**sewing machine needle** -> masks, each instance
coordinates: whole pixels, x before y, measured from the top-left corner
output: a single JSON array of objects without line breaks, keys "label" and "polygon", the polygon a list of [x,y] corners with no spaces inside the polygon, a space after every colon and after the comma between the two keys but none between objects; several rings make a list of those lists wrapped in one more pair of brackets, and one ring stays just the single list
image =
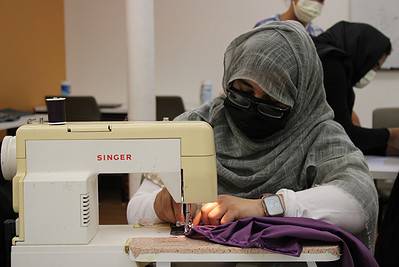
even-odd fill
[{"label": "sewing machine needle", "polygon": [[185,222],[184,229],[184,233],[186,234],[190,232],[192,228],[193,225],[190,211],[191,205],[189,204],[183,204],[184,208]]}]

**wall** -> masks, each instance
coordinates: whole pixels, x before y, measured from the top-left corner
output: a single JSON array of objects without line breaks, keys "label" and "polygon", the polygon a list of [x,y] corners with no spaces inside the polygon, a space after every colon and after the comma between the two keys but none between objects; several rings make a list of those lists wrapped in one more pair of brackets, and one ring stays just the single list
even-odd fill
[{"label": "wall", "polygon": [[379,71],[374,81],[373,81],[366,87],[362,89],[355,89],[356,97],[354,109],[359,115],[360,119],[362,125],[366,127],[372,127],[372,111],[377,108],[388,107],[399,107],[399,71]]},{"label": "wall", "polygon": [[[181,95],[187,108],[193,108],[199,105],[199,90],[202,79],[212,79],[216,91],[221,90],[221,83],[223,68],[223,53],[229,42],[236,36],[252,27],[256,21],[283,11],[287,6],[288,0],[200,0],[154,0],[155,9],[156,95]],[[73,56],[77,60],[74,66],[84,70],[90,78],[86,80],[86,87],[79,88],[86,78],[80,77],[76,82],[74,93],[79,94],[92,93],[103,102],[125,102],[126,87],[124,75],[123,46],[124,39],[122,19],[124,15],[123,9],[124,1],[120,0],[109,1],[105,0],[66,0],[67,59],[78,52],[72,50],[81,50],[80,54],[81,58]],[[371,126],[371,112],[374,107],[397,105],[394,100],[399,99],[398,80],[398,72],[379,73],[374,82],[357,95],[355,109],[358,113],[362,123],[366,126]],[[336,22],[343,19],[349,20],[349,0],[327,0],[321,17],[315,22],[322,27],[327,28]],[[75,40],[74,46],[68,45],[68,34],[81,37]],[[113,71],[92,73],[91,68],[98,69],[106,67]],[[69,31],[69,21],[75,21],[76,25]],[[80,13],[77,18],[78,6],[86,8]],[[87,2],[94,3],[91,8],[85,6]],[[92,56],[86,61],[85,52]],[[69,60],[67,70],[72,69]],[[98,31],[102,32],[99,39]],[[67,71],[68,79],[71,72]],[[386,99],[386,94],[392,98]],[[106,52],[111,50],[115,53]]]},{"label": "wall", "polygon": [[125,0],[65,0],[65,28],[66,50],[66,74],[67,78],[71,83],[71,91],[73,95],[94,95],[99,103],[127,103],[127,47],[125,4]]},{"label": "wall", "polygon": [[43,0],[39,1],[31,0],[10,1],[6,0],[0,0],[0,30],[2,38],[0,44],[0,108],[11,108],[23,110],[32,110],[34,106],[44,105],[44,95],[53,95],[59,92],[59,84],[65,77],[64,21],[62,0]]}]

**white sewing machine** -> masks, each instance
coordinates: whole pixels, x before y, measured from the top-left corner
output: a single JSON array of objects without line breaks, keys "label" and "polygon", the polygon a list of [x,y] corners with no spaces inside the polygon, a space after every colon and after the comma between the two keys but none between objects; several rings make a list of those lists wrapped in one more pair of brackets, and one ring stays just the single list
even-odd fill
[{"label": "white sewing machine", "polygon": [[68,123],[64,125],[31,124],[20,127],[17,132],[16,141],[16,152],[17,172],[13,179],[13,206],[19,217],[16,223],[17,233],[13,240],[12,255],[12,266],[134,266],[123,250],[125,240],[135,234],[147,236],[162,236],[170,234],[149,229],[137,232],[130,226],[98,226],[98,200],[97,177],[98,173],[159,173],[166,187],[177,203],[201,203],[215,201],[217,193],[217,181],[215,151],[212,127],[203,122],[112,122]]}]

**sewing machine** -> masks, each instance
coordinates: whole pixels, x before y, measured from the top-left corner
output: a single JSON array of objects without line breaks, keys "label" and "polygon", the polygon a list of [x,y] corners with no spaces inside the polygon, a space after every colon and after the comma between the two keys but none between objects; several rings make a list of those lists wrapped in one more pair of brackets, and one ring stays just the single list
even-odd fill
[{"label": "sewing machine", "polygon": [[[11,267],[39,266],[44,267],[86,267],[90,266],[101,267],[115,266],[122,267],[143,266],[148,262],[156,262],[157,267],[170,267],[172,262],[308,262],[308,266],[316,266],[315,261],[333,261],[339,259],[339,246],[305,246],[299,258],[255,249],[244,250],[207,243],[200,243],[196,247],[194,240],[170,236],[170,227],[166,225],[135,227],[131,225],[98,225],[98,206],[97,173],[159,173],[166,187],[176,202],[189,204],[215,201],[217,192],[215,151],[212,128],[204,122],[125,122],[73,123],[62,125],[30,124],[18,129],[16,140],[16,150],[11,149],[15,145],[14,138],[2,143],[2,166],[4,150],[16,160],[17,172],[13,179],[13,202],[15,211],[20,214],[16,223],[17,233],[13,240],[11,255]],[[6,160],[10,166],[15,166],[13,160]],[[6,168],[8,174],[14,173],[11,168]],[[185,209],[185,215],[188,219],[191,215]]]},{"label": "sewing machine", "polygon": [[[12,266],[89,266],[95,264],[95,266],[133,266],[123,250],[125,240],[135,234],[133,226],[98,226],[98,203],[97,174],[102,173],[159,173],[164,184],[177,203],[202,203],[215,201],[217,193],[217,182],[215,150],[212,128],[205,122],[112,122],[68,123],[64,125],[30,124],[20,127],[17,132],[16,147],[17,172],[13,179],[13,206],[19,217],[16,222],[17,234],[13,240],[12,255]],[[169,234],[148,228],[144,235],[154,236]],[[187,208],[185,212],[186,218],[191,218]]]}]

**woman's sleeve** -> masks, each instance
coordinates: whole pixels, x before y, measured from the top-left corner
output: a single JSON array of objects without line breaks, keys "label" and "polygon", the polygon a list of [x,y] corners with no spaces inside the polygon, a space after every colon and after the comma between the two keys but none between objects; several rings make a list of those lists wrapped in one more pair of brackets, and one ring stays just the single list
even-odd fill
[{"label": "woman's sleeve", "polygon": [[375,129],[359,127],[360,126],[353,125],[351,118],[352,114],[352,108],[348,100],[353,89],[349,86],[348,77],[346,73],[344,64],[338,58],[328,57],[323,59],[324,79],[324,84],[328,103],[334,111],[336,121],[342,125],[354,144],[365,154],[382,155],[386,155],[386,148],[389,136],[389,131],[385,128]]},{"label": "woman's sleeve", "polygon": [[351,233],[359,233],[366,227],[366,220],[359,204],[355,199],[338,187],[333,185],[324,185],[296,192],[292,190],[284,189],[279,190],[277,193],[283,196],[285,207],[285,216],[292,217],[303,217],[322,220],[334,224]]},{"label": "woman's sleeve", "polygon": [[[325,200],[321,203],[329,202],[332,205],[339,205],[336,196],[341,196],[344,201],[341,206],[344,210],[348,211],[347,217],[352,213],[354,214],[348,218],[354,221],[357,226],[353,230],[357,230],[360,225],[362,230],[358,237],[372,249],[376,237],[375,232],[377,224],[378,206],[378,200],[377,193],[372,176],[371,176],[366,162],[363,155],[359,149],[355,147],[340,125],[331,121],[319,126],[322,127],[318,136],[313,142],[308,153],[303,171],[306,178],[306,185],[303,185],[303,189],[324,190],[333,186],[339,189],[342,193],[340,194],[337,190],[332,194],[326,193],[324,196]],[[343,219],[342,214],[336,214],[332,213],[328,219],[335,223],[344,227],[348,227],[347,223]],[[317,196],[315,201],[321,201]],[[356,225],[350,225],[349,229]]]},{"label": "woman's sleeve", "polygon": [[145,179],[141,185],[138,190],[129,201],[127,209],[127,219],[129,224],[138,224],[149,225],[161,222],[157,216],[154,209],[154,204],[156,196],[162,188],[158,185],[149,180]]}]

